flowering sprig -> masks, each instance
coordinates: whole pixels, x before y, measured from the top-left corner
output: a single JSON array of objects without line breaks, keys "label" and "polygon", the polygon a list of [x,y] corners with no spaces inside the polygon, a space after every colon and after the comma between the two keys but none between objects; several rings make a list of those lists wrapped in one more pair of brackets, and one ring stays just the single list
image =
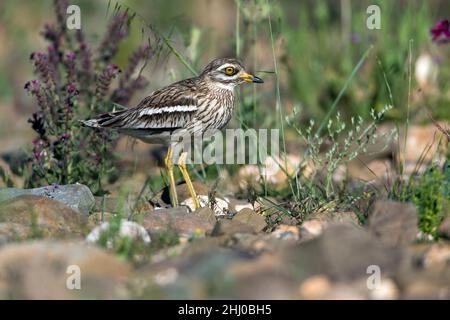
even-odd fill
[{"label": "flowering sprig", "polygon": [[112,97],[113,100],[122,105],[127,104],[135,92],[144,88],[148,85],[148,80],[143,76],[139,73],[136,79],[132,80],[132,75],[136,70],[140,63],[144,62],[144,66],[154,53],[149,44],[145,45],[141,46],[135,51],[131,55],[128,61],[127,66],[125,70],[122,74],[119,80],[119,87],[113,92]]},{"label": "flowering sprig", "polygon": [[[150,46],[150,42],[140,47],[130,56],[128,64],[124,65],[125,73],[119,78],[120,67],[110,62],[119,51],[119,42],[128,36],[132,18],[127,12],[121,12],[120,8],[115,10],[99,47],[94,53],[87,41],[84,33],[80,30],[68,33],[65,24],[67,0],[54,0],[56,23],[45,25],[42,35],[49,43],[46,51],[36,51],[30,57],[38,79],[29,81],[25,85],[25,89],[36,101],[36,110],[28,120],[38,137],[33,140],[30,154],[31,170],[26,180],[26,187],[33,187],[54,183],[62,184],[79,182],[88,185],[95,194],[105,193],[101,182],[112,176],[118,177],[115,163],[116,159],[113,149],[118,137],[107,131],[99,133],[80,127],[78,120],[92,117],[99,113],[110,111],[114,102],[119,103],[128,102],[136,91],[145,87],[149,82],[140,74],[133,76],[141,62],[149,58],[155,49]],[[116,87],[113,80],[119,77]]]},{"label": "flowering sprig", "polygon": [[444,19],[436,23],[436,25],[429,31],[432,35],[432,40],[438,43],[445,43],[450,42],[450,22],[448,19]]},{"label": "flowering sprig", "polygon": [[119,12],[114,15],[111,22],[108,27],[104,37],[98,49],[99,59],[105,63],[109,62],[113,56],[115,56],[118,50],[119,44],[124,38],[128,36],[128,30],[130,22],[130,18],[126,10],[123,12]]},{"label": "flowering sprig", "polygon": [[68,83],[73,84],[76,82],[76,74],[75,65],[76,53],[72,51],[69,51],[65,53],[63,62],[66,69],[67,75],[67,79]]},{"label": "flowering sprig", "polygon": [[117,65],[113,64],[109,64],[100,75],[97,80],[96,91],[96,95],[97,99],[101,99],[105,97],[108,92],[110,86],[113,79],[115,79],[117,76],[121,71]]},{"label": "flowering sprig", "polygon": [[36,69],[36,71],[38,75],[45,84],[50,85],[54,85],[56,84],[56,80],[54,72],[54,70],[50,67],[49,62],[47,55],[41,52],[35,52],[30,55],[30,60],[32,60]]}]

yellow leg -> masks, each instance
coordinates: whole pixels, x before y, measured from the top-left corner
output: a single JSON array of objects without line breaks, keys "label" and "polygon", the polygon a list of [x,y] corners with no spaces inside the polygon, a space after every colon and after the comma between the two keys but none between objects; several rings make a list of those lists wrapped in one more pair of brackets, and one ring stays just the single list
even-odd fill
[{"label": "yellow leg", "polygon": [[165,159],[165,164],[169,179],[169,190],[171,203],[173,207],[177,207],[178,205],[178,200],[176,190],[174,175],[173,166],[173,150],[170,146],[169,148]]},{"label": "yellow leg", "polygon": [[187,152],[183,152],[180,156],[179,158],[178,165],[185,181],[189,192],[192,198],[194,205],[195,209],[197,209],[201,206],[198,199],[194,188],[187,169],[186,164]]}]

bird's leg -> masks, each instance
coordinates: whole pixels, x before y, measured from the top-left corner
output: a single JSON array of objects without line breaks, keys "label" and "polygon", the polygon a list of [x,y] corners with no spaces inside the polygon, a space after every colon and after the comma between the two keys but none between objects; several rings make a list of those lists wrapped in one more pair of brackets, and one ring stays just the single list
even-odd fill
[{"label": "bird's leg", "polygon": [[192,198],[194,204],[194,208],[197,209],[201,206],[198,199],[194,188],[187,169],[186,164],[187,152],[183,152],[180,156],[179,158],[178,165],[181,172],[186,183],[189,192]]},{"label": "bird's leg", "polygon": [[178,201],[175,183],[173,167],[173,151],[172,147],[169,147],[168,150],[167,154],[165,158],[165,164],[166,168],[169,178],[169,191],[171,203],[173,207],[177,207],[178,205]]}]

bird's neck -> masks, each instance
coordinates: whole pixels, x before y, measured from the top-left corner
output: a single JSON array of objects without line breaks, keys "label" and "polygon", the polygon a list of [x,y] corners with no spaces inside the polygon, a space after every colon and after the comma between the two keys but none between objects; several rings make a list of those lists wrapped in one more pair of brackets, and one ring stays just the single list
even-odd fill
[{"label": "bird's neck", "polygon": [[230,83],[214,82],[216,83],[212,83],[211,85],[214,89],[227,90],[231,92],[234,92],[234,89],[236,85],[234,83]]}]

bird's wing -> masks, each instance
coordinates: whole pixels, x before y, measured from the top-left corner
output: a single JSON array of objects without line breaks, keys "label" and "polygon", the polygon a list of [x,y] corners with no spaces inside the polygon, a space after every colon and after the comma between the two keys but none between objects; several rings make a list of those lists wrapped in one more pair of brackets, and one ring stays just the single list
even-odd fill
[{"label": "bird's wing", "polygon": [[149,96],[143,99],[136,107],[100,116],[98,120],[99,126],[104,127],[123,129],[163,129],[172,130],[183,127],[192,120],[197,109],[198,104],[194,94],[195,90],[195,85],[192,80],[187,79],[156,91]]}]

